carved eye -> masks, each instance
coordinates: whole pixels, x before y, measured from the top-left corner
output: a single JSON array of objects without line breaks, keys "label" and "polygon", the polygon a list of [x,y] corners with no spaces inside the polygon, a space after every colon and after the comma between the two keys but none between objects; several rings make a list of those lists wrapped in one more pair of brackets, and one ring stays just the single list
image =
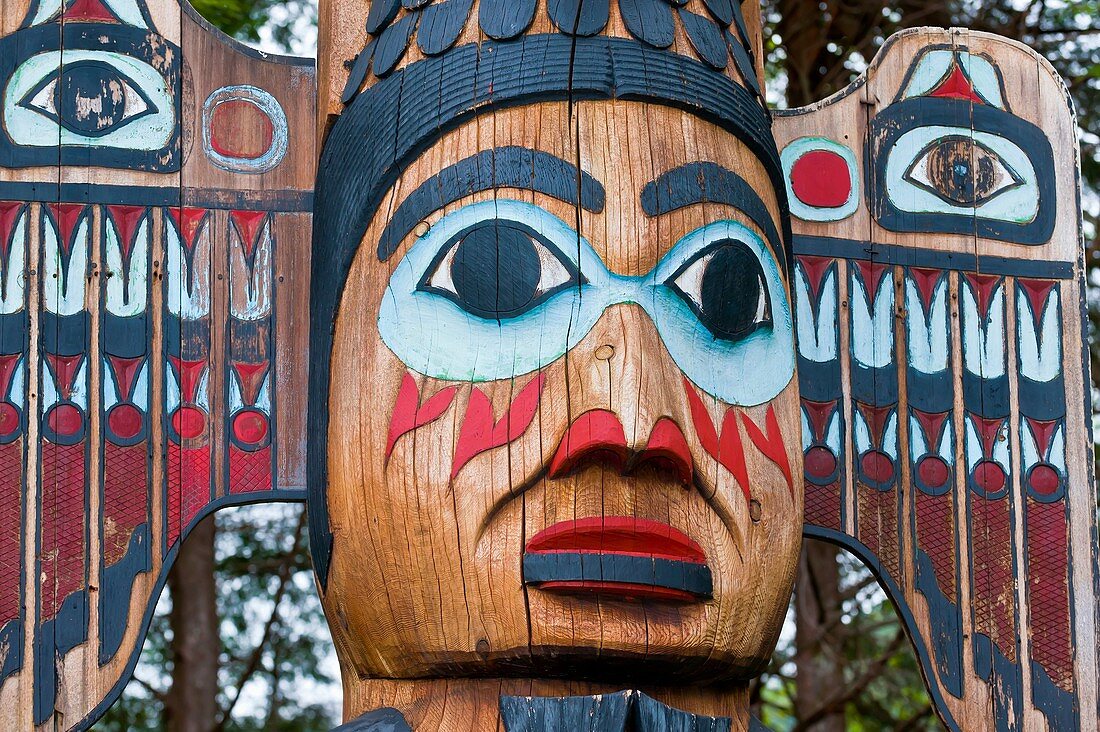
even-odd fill
[{"label": "carved eye", "polygon": [[449,298],[464,310],[480,318],[501,320],[517,317],[529,311],[553,295],[582,281],[574,264],[564,257],[555,246],[521,223],[493,220],[477,224],[451,238],[441,249],[441,254],[428,269],[418,289],[435,292]]},{"label": "carved eye", "polygon": [[738,340],[750,334],[761,326],[771,324],[771,310],[763,273],[759,260],[753,252],[741,242],[729,239],[720,241],[701,251],[677,270],[666,282],[695,312],[701,322],[715,337],[726,340]]},{"label": "carved eye", "polygon": [[951,135],[934,141],[922,150],[904,175],[906,180],[934,194],[948,203],[963,206],[981,206],[1000,194],[1021,186],[1024,181],[995,151],[969,137],[958,135]]},{"label": "carved eye", "polygon": [[97,61],[82,61],[67,65],[45,78],[21,99],[20,106],[41,113],[71,132],[87,137],[101,137],[157,110],[155,106],[131,79],[109,64]]}]

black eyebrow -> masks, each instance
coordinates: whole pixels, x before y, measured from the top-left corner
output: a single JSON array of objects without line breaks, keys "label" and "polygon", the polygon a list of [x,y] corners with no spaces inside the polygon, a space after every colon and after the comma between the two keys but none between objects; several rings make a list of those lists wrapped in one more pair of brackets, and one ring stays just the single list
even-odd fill
[{"label": "black eyebrow", "polygon": [[580,204],[585,209],[595,213],[603,212],[605,204],[605,189],[597,180],[567,161],[545,152],[514,146],[491,149],[464,159],[444,169],[423,183],[402,202],[381,235],[377,251],[380,262],[387,260],[417,224],[433,212],[474,193],[499,187],[520,188],[536,191],[574,205]]},{"label": "black eyebrow", "polygon": [[645,186],[640,196],[642,209],[649,216],[656,216],[674,211],[697,203],[715,203],[731,205],[746,215],[764,234],[780,262],[781,268],[786,268],[787,253],[771,215],[761,198],[745,180],[732,171],[712,162],[692,162],[670,170]]}]

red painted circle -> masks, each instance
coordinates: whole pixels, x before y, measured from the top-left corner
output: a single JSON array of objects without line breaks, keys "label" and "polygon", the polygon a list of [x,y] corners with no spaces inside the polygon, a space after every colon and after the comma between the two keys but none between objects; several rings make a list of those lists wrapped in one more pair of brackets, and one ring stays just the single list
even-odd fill
[{"label": "red painted circle", "polygon": [[1006,476],[1004,470],[996,463],[989,461],[985,461],[978,464],[973,471],[973,480],[981,489],[988,493],[996,493],[1000,491],[1005,487],[1006,481]]},{"label": "red painted circle", "polygon": [[864,473],[872,480],[879,483],[885,483],[891,479],[894,475],[894,467],[893,462],[886,454],[879,451],[868,451],[861,456],[861,466]]},{"label": "red painted circle", "polygon": [[71,436],[79,432],[83,426],[83,415],[81,411],[72,405],[66,404],[59,404],[50,409],[47,416],[47,424],[54,433],[61,436]]},{"label": "red painted circle", "polygon": [[268,422],[266,417],[263,413],[253,410],[246,410],[241,412],[233,419],[233,426],[234,434],[238,441],[245,444],[258,444],[265,439],[268,429]]},{"label": "red painted circle", "polygon": [[5,437],[14,433],[20,426],[20,415],[18,410],[10,403],[4,402],[0,404],[0,435]]},{"label": "red painted circle", "polygon": [[808,474],[817,478],[826,478],[830,476],[835,472],[837,464],[836,458],[832,452],[827,448],[822,446],[815,446],[806,452],[804,459],[804,463],[805,469]]},{"label": "red painted circle", "polygon": [[947,481],[949,477],[949,469],[946,463],[941,457],[930,455],[921,459],[917,468],[920,479],[927,486],[934,489],[942,487]]},{"label": "red painted circle", "polygon": [[1034,467],[1030,472],[1028,480],[1032,490],[1042,495],[1050,495],[1056,492],[1060,486],[1061,482],[1058,474],[1051,466],[1041,464]]},{"label": "red painted circle", "polygon": [[198,408],[188,406],[184,406],[177,409],[172,416],[172,424],[175,431],[184,439],[193,439],[202,435],[206,427],[206,414]]},{"label": "red painted circle", "polygon": [[792,189],[796,197],[804,204],[819,208],[836,208],[844,205],[850,196],[852,187],[850,173],[847,161],[838,153],[827,150],[812,150],[800,156],[793,165],[790,174]]},{"label": "red painted circle", "polygon": [[143,425],[142,413],[131,404],[119,404],[110,410],[108,417],[108,425],[114,434],[123,439],[129,439],[135,437],[141,432]]},{"label": "red painted circle", "polygon": [[220,154],[227,157],[248,160],[259,158],[270,150],[273,141],[274,127],[270,116],[250,100],[237,99],[223,102],[214,107],[209,122],[211,147]]}]

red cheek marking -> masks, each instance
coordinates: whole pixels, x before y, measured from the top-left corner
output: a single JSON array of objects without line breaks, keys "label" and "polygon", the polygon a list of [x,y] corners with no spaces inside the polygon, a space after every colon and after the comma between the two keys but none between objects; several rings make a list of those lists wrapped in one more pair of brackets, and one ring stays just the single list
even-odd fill
[{"label": "red cheek marking", "polygon": [[481,453],[513,441],[523,434],[533,421],[540,401],[542,388],[545,382],[545,375],[540,373],[522,389],[500,419],[494,422],[491,401],[478,387],[472,390],[454,454],[451,476],[452,480],[468,462]]},{"label": "red cheek marking", "polygon": [[732,474],[741,487],[746,500],[750,499],[750,485],[743,447],[734,411],[728,408],[723,419],[721,435],[718,434],[707,410],[690,381],[685,378],[683,384],[689,403],[692,419],[701,444],[706,452],[713,457]]},{"label": "red cheek marking", "polygon": [[439,418],[450,405],[457,390],[457,386],[447,387],[431,397],[421,406],[420,401],[420,391],[412,374],[405,373],[393,411],[386,450],[387,460],[400,437]]},{"label": "red cheek marking", "polygon": [[785,478],[790,492],[793,498],[793,481],[784,441],[773,407],[769,405],[766,415],[765,428],[766,434],[746,415],[742,413],[742,422],[751,441],[766,457],[778,466]]}]

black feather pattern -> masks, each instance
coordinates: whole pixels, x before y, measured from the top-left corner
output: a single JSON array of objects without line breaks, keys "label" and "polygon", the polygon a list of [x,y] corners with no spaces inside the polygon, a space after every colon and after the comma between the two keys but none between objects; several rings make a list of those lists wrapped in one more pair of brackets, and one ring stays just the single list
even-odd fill
[{"label": "black feather pattern", "polygon": [[744,80],[755,93],[758,98],[763,102],[764,98],[762,90],[757,79],[753,62],[747,51],[727,29],[726,37],[736,65]]},{"label": "black feather pattern", "polygon": [[609,18],[609,0],[548,0],[548,13],[552,21],[559,30],[567,35],[590,36],[600,33],[607,25]]},{"label": "black feather pattern", "polygon": [[[374,37],[353,61],[342,96],[345,105],[355,98],[369,73],[381,78],[391,73],[406,53],[415,33],[419,49],[427,56],[438,56],[453,48],[468,23],[474,0],[371,0],[366,25],[368,32]],[[675,15],[679,15],[689,41],[702,61],[714,69],[724,69],[731,53],[739,71],[759,99],[763,100],[753,61],[753,54],[739,0],[703,0],[712,19],[686,10],[687,0],[619,0],[619,10],[629,33],[644,44],[661,49],[670,47],[675,39]],[[609,21],[611,0],[548,0],[547,12],[554,26],[565,35],[586,37],[598,35],[605,30]],[[527,31],[534,19],[539,0],[481,0],[478,17],[481,30],[492,39],[505,41],[517,38]],[[402,8],[406,13],[397,19]]]},{"label": "black feather pattern", "polygon": [[379,35],[395,18],[399,9],[400,4],[399,0],[372,0],[371,2],[366,21],[366,31],[373,36]]},{"label": "black feather pattern", "polygon": [[342,93],[341,97],[343,104],[347,105],[354,99],[363,83],[370,67],[375,45],[377,40],[373,38],[355,60],[349,72],[349,76]]},{"label": "black feather pattern", "polygon": [[434,56],[445,52],[453,46],[465,27],[474,0],[442,0],[431,5],[423,10],[417,35],[417,42],[420,49],[425,55]]},{"label": "black feather pattern", "polygon": [[725,39],[720,28],[708,18],[680,8],[679,13],[690,42],[704,62],[716,69],[724,69],[728,61],[729,56]]},{"label": "black feather pattern", "polygon": [[484,33],[495,40],[510,40],[524,33],[533,21],[538,0],[481,0],[479,11],[479,22]]},{"label": "black feather pattern", "polygon": [[374,57],[373,70],[376,76],[383,77],[392,71],[406,51],[419,18],[419,13],[408,13],[385,29],[378,38]]},{"label": "black feather pattern", "polygon": [[675,30],[672,10],[667,3],[660,0],[620,0],[619,9],[628,30],[637,39],[653,47],[663,49],[672,45],[675,37]]},{"label": "black feather pattern", "polygon": [[740,8],[738,0],[704,0],[704,4],[708,10],[723,26],[727,27],[733,22],[734,16],[734,5]]}]

